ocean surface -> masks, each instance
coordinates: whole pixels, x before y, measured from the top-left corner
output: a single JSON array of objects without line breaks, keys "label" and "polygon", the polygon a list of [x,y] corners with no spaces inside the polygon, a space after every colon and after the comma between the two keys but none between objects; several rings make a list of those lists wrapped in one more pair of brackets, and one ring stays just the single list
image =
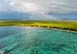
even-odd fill
[{"label": "ocean surface", "polygon": [[1,53],[6,54],[77,54],[77,33],[75,32],[76,33],[72,32],[69,32],[57,30],[49,29],[42,28],[30,27],[21,27],[11,26],[8,26],[4,27],[0,27],[0,54],[3,54]]}]

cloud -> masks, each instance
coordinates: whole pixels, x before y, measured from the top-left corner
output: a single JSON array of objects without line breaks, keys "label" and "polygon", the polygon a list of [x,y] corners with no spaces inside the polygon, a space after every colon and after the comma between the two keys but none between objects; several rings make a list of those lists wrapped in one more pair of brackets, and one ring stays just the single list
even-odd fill
[{"label": "cloud", "polygon": [[9,3],[9,4],[13,11],[23,12],[24,14],[24,12],[27,13],[32,14],[30,19],[41,19],[39,20],[43,19],[46,20],[49,19],[47,20],[54,19],[57,17],[50,16],[45,14],[45,13],[47,10],[47,8],[43,6],[44,5],[39,3],[39,2],[28,0],[11,0]]},{"label": "cloud", "polygon": [[[52,13],[68,13],[68,12],[77,12],[77,6],[76,6],[77,5],[77,0],[0,0],[0,10],[2,10],[3,9],[4,10],[4,9],[10,9],[15,11],[21,11],[21,12],[31,12],[31,13],[48,13],[48,12],[52,12]],[[31,11],[31,8],[32,10],[36,10],[36,11]],[[32,8],[33,7],[33,8]],[[30,8],[30,9],[29,9]],[[36,9],[37,9],[37,10]]]},{"label": "cloud", "polygon": [[4,5],[0,4],[0,12],[6,10],[5,7],[2,6]]},{"label": "cloud", "polygon": [[[34,4],[38,7],[38,11],[37,9],[36,13],[45,13],[49,12],[56,13],[67,13],[71,11],[71,12],[76,11],[77,11],[77,7],[74,5],[77,5],[77,1],[76,0],[72,1],[74,0],[69,1],[71,0],[11,0],[10,3],[10,4],[15,10],[24,11],[22,12],[27,12],[26,4],[29,3]],[[34,5],[33,8],[35,8]],[[33,13],[34,13],[34,12],[33,11]]]},{"label": "cloud", "polygon": [[[77,8],[76,4],[77,6],[77,1],[75,0],[70,0],[72,1],[68,0],[0,0],[0,10],[4,9],[2,10],[6,9],[10,9],[16,11],[26,12],[37,13],[46,13],[50,12],[55,13],[59,13],[57,14],[62,13],[75,12],[77,12]],[[34,10],[37,9],[37,11],[30,11],[29,8],[32,9],[33,6]],[[32,5],[32,6],[31,7],[31,5]]]},{"label": "cloud", "polygon": [[0,3],[0,10],[1,12],[3,8]]},{"label": "cloud", "polygon": [[0,0],[0,12],[3,12],[9,10],[9,5],[8,1],[10,0]]},{"label": "cloud", "polygon": [[54,16],[45,15],[35,14],[33,15],[31,15],[30,18],[32,20],[60,20],[60,19]]},{"label": "cloud", "polygon": [[[31,14],[30,18],[31,17],[30,19],[62,19],[56,16],[55,14],[66,14],[71,12],[72,13],[72,12],[77,12],[77,6],[76,5],[77,5],[77,0],[0,0],[0,13],[1,11],[9,11],[10,10],[10,11],[19,12],[20,13],[21,12],[21,13],[27,13],[27,14]],[[51,16],[47,14],[51,13]],[[54,14],[54,15],[53,15]],[[70,16],[69,16],[70,17]]]}]

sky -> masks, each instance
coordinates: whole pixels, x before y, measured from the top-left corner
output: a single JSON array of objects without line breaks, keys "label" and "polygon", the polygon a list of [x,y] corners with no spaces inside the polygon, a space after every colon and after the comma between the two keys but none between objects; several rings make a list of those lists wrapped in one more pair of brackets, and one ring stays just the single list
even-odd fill
[{"label": "sky", "polygon": [[10,19],[8,20],[12,19],[11,20],[13,19],[16,20],[77,20],[77,5],[76,7],[77,3],[77,0],[0,0],[0,20],[3,19],[1,20],[5,19],[4,20]]}]

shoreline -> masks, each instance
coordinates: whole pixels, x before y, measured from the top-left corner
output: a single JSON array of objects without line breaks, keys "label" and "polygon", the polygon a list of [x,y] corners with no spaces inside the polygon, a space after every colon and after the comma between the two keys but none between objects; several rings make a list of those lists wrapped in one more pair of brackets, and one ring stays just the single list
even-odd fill
[{"label": "shoreline", "polygon": [[[40,26],[22,26],[25,27],[33,27],[44,28],[50,29],[59,30],[70,32],[77,32],[77,30],[75,29],[65,28],[53,27],[44,26],[46,27],[42,26],[38,27]],[[8,27],[6,26],[0,26],[1,27]],[[14,25],[13,24],[13,26],[14,26]],[[16,25],[15,24],[15,26],[16,26]],[[19,25],[19,27],[20,27],[20,26]]]},{"label": "shoreline", "polygon": [[[77,32],[77,30],[76,29],[64,28],[56,27],[52,27],[48,26],[50,27],[46,26],[45,27],[43,26],[30,26],[28,27],[33,27],[44,28],[50,29],[59,30],[70,32]],[[26,25],[26,27],[27,27],[27,26]]]},{"label": "shoreline", "polygon": [[[66,30],[62,29],[52,28],[47,28],[45,29],[50,29],[62,31],[71,32],[77,33],[77,31],[71,30]],[[43,28],[42,26],[41,28]]]},{"label": "shoreline", "polygon": [[[32,27],[43,28],[49,29],[58,30],[69,32],[76,32],[77,34],[77,30],[68,28],[62,28],[56,27],[52,27],[44,26],[46,27],[42,26],[21,26],[24,27]],[[8,27],[6,26],[0,26],[1,27]],[[14,25],[13,24],[13,26],[14,26]],[[16,26],[16,25],[15,24],[15,26]],[[20,27],[20,26],[19,25],[19,27]]]},{"label": "shoreline", "polygon": [[62,29],[55,28],[51,28],[45,27],[39,26],[41,27],[33,26],[23,26],[26,27],[32,27],[41,28],[50,29],[57,30],[69,32],[73,32],[77,33],[77,30],[71,30],[67,29],[69,30],[64,29],[60,28]]}]

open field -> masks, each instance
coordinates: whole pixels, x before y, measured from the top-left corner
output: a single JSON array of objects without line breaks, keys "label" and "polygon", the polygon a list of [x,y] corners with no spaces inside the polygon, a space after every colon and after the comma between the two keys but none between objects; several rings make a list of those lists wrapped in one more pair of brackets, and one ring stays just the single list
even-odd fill
[{"label": "open field", "polygon": [[62,20],[58,21],[60,20],[56,21],[40,21],[34,20],[30,21],[26,20],[28,21],[24,20],[3,20],[5,21],[0,21],[0,26],[25,26],[38,27],[50,28],[63,29],[64,30],[77,31],[77,20]]}]

